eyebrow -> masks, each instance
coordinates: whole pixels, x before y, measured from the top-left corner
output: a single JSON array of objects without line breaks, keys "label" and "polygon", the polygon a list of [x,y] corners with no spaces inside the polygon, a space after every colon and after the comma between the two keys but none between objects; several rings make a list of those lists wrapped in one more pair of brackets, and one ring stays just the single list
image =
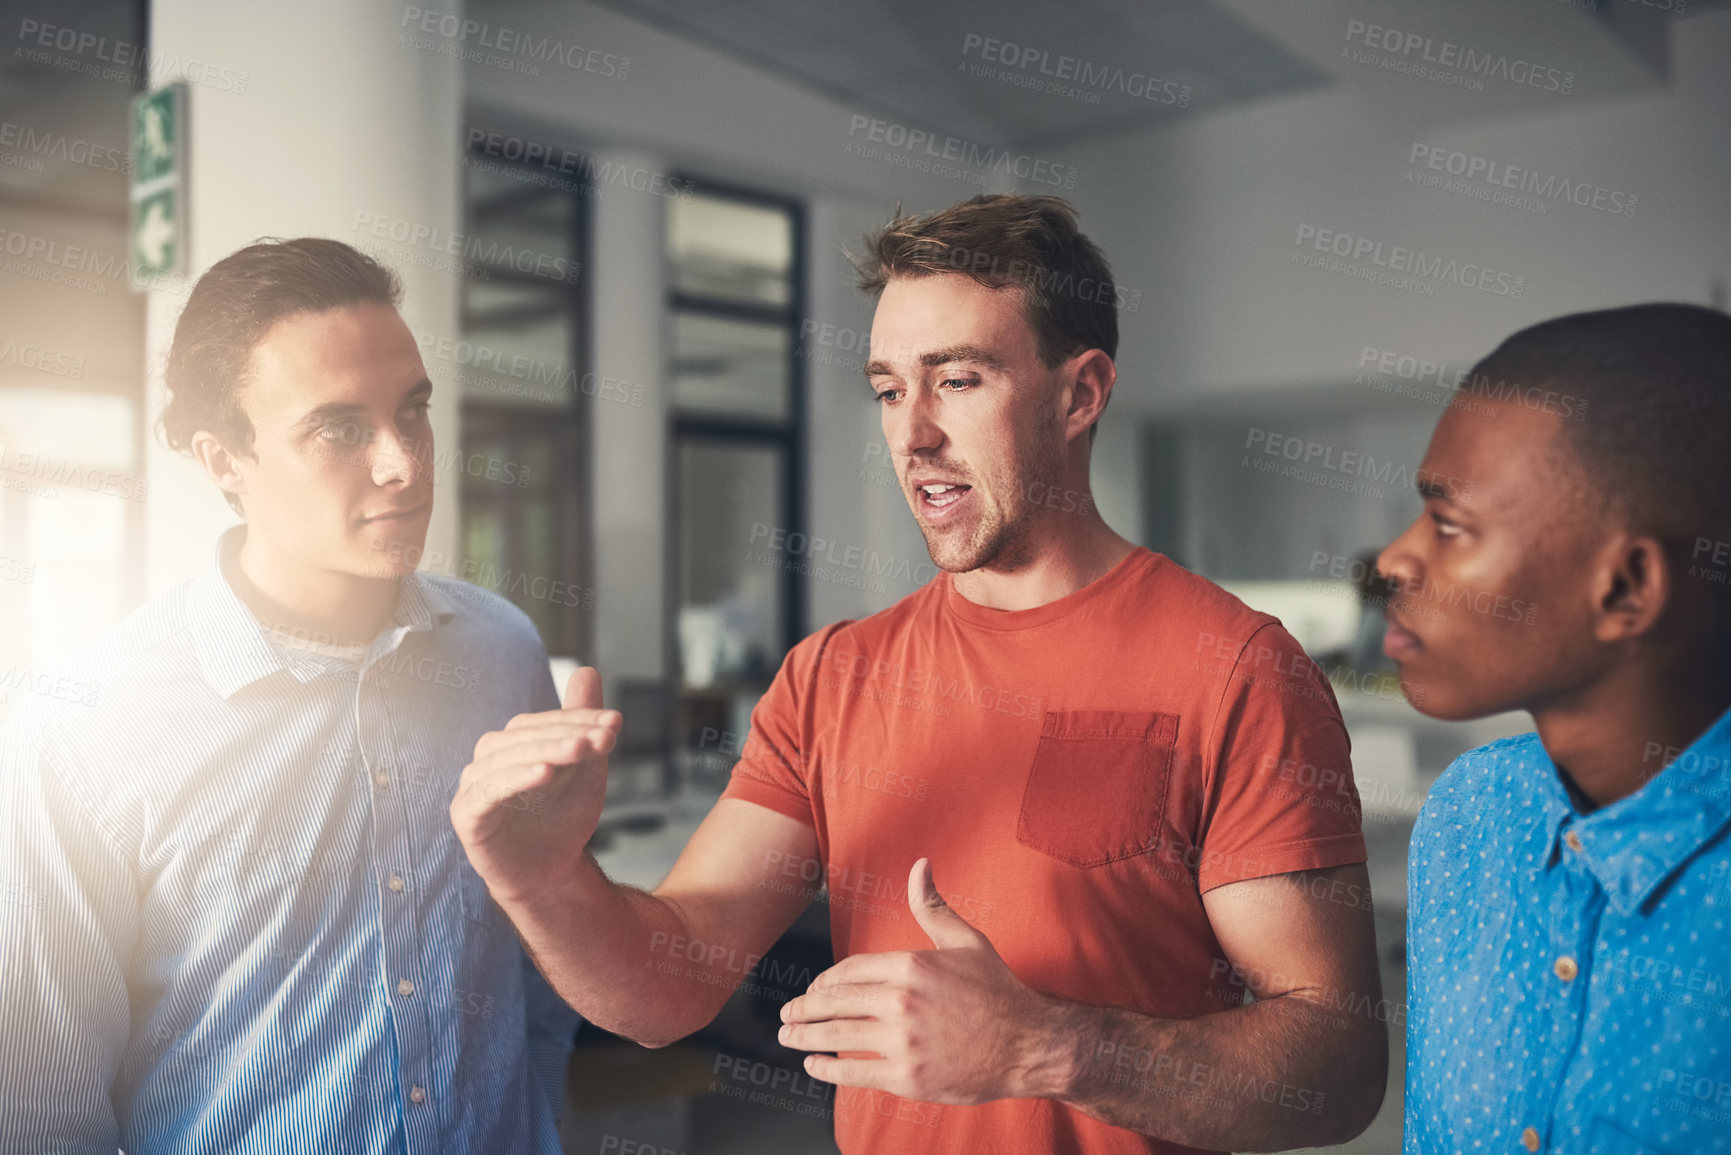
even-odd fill
[{"label": "eyebrow", "polygon": [[[367,406],[359,403],[334,402],[314,407],[297,422],[295,428],[315,428],[336,419],[364,414]],[[407,404],[430,398],[433,388],[430,379],[423,377],[406,392],[400,404]]]},{"label": "eyebrow", "polygon": [[1417,479],[1415,483],[1415,488],[1421,497],[1449,501],[1453,500],[1449,495],[1447,487],[1439,482],[1421,479]]},{"label": "eyebrow", "polygon": [[[947,364],[962,363],[978,365],[987,369],[1001,370],[1005,367],[1004,362],[997,356],[983,347],[971,344],[961,344],[929,351],[920,355],[919,362],[924,369],[937,368]],[[864,367],[864,373],[867,377],[893,375],[893,371],[887,361],[877,359],[868,362]]]}]

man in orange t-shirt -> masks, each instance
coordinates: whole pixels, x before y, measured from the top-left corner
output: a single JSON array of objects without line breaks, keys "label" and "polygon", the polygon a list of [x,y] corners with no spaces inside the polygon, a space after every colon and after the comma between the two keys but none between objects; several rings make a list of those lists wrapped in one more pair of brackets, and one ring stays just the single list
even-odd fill
[{"label": "man in orange t-shirt", "polygon": [[[470,856],[557,990],[592,1022],[655,1046],[708,1023],[740,976],[733,960],[759,957],[814,896],[827,889],[837,962],[783,1009],[782,1043],[803,1052],[808,1075],[835,1084],[836,1139],[845,1152],[1158,1152],[1327,1145],[1359,1134],[1381,1105],[1387,1059],[1365,858],[1347,739],[1329,683],[1276,620],[1111,530],[1093,507],[1087,483],[1092,433],[1115,384],[1116,317],[1109,269],[1056,198],[986,195],[925,218],[899,217],[871,241],[861,283],[879,299],[866,375],[882,408],[885,439],[940,576],[884,613],[827,627],[795,647],[760,704],[730,787],[654,893],[611,884],[583,849],[597,824],[618,714],[601,708],[595,671],[578,671],[566,710],[523,716],[479,744],[451,814]],[[667,967],[669,944],[696,942],[704,964]],[[510,802],[530,789],[544,793],[534,808]]]}]

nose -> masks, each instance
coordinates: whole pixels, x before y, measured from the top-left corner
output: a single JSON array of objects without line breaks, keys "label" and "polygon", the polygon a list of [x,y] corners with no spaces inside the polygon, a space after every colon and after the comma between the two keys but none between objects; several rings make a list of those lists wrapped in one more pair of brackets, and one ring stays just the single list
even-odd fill
[{"label": "nose", "polygon": [[938,419],[937,398],[918,386],[910,388],[900,406],[884,406],[884,431],[887,445],[894,456],[909,457],[922,452],[931,453],[941,448],[946,437]]},{"label": "nose", "polygon": [[395,484],[406,486],[413,485],[422,480],[430,468],[433,449],[430,432],[427,436],[418,438],[406,436],[395,427],[387,427],[375,441],[371,465],[373,482],[381,488]]},{"label": "nose", "polygon": [[1422,574],[1422,566],[1412,546],[1414,534],[1419,531],[1424,519],[1422,514],[1398,537],[1381,551],[1376,560],[1376,566],[1378,571],[1403,590],[1417,587]]}]

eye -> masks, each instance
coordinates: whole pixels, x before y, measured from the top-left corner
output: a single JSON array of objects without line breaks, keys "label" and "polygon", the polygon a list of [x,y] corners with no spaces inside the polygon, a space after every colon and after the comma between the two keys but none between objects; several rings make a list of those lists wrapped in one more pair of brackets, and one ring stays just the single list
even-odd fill
[{"label": "eye", "polygon": [[1432,512],[1431,517],[1436,529],[1437,535],[1441,537],[1455,537],[1461,533],[1461,526],[1438,513]]},{"label": "eye", "polygon": [[429,416],[431,404],[429,400],[423,400],[410,405],[410,410],[415,420],[424,420]]},{"label": "eye", "polygon": [[977,379],[969,378],[952,378],[944,378],[939,384],[946,388],[955,387],[951,390],[960,392],[979,383]]},{"label": "eye", "polygon": [[364,438],[366,432],[358,422],[333,422],[322,426],[318,432],[318,436],[325,440],[349,446],[359,445]]},{"label": "eye", "polygon": [[892,403],[900,394],[900,390],[891,388],[880,391],[874,390],[873,401],[880,404]]}]

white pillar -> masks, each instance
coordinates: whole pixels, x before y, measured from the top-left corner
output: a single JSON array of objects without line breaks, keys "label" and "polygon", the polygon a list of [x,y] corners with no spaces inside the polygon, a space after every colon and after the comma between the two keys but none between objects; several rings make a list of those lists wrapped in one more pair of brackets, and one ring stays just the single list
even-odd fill
[{"label": "white pillar", "polygon": [[[153,0],[150,6],[151,87],[187,80],[189,272],[195,276],[224,256],[262,236],[326,236],[379,252],[405,283],[404,314],[414,332],[458,335],[460,282],[451,258],[423,265],[410,262],[432,257],[432,243],[396,244],[378,239],[356,222],[390,217],[426,227],[441,239],[460,231],[461,70],[457,58],[430,49],[452,43],[443,35],[419,33],[418,12],[455,19],[460,0],[417,0],[416,7],[337,0],[304,0],[261,8],[225,0]],[[147,512],[147,594],[157,594],[205,564],[214,537],[235,519],[220,495],[189,460],[163,447],[153,433],[146,461],[150,490]],[[163,404],[162,368],[187,288],[151,290],[147,343],[152,428]],[[451,557],[457,545],[458,478],[445,471],[439,476],[427,551]],[[456,389],[437,389],[432,415],[436,441],[448,448],[459,438]]]},{"label": "white pillar", "polygon": [[[662,333],[666,312],[662,264],[665,200],[607,186],[593,203],[591,269],[605,274],[594,282],[591,371],[644,387],[644,405],[593,404],[592,508],[596,585],[595,652],[581,657],[600,669],[609,687],[619,676],[660,677],[666,674],[668,408]],[[596,165],[655,172],[666,171],[663,158],[627,151],[596,150]]]}]

